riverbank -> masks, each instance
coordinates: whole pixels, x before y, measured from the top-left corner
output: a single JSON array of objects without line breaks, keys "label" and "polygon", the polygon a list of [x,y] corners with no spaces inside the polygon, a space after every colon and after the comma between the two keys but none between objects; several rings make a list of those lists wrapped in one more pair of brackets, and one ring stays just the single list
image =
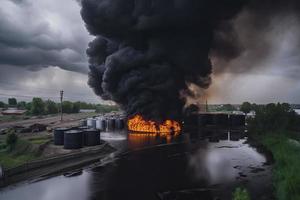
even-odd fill
[{"label": "riverbank", "polygon": [[275,161],[273,171],[273,178],[274,184],[276,191],[276,195],[277,199],[282,200],[287,200],[291,199],[295,200],[299,200],[300,198],[300,145],[299,141],[290,138],[296,138],[292,136],[287,132],[282,132],[280,133],[269,133],[262,135],[256,135],[255,139],[263,144],[266,148],[272,152]]},{"label": "riverbank", "polygon": [[105,142],[101,145],[94,147],[90,147],[80,151],[54,157],[37,160],[31,161],[14,168],[4,169],[4,178],[0,182],[0,186],[4,186],[19,182],[26,180],[31,180],[36,178],[49,176],[55,174],[65,172],[70,170],[79,168],[79,167],[87,165],[91,163],[99,161],[99,159],[103,158],[107,156],[111,153],[115,151],[115,149]]}]

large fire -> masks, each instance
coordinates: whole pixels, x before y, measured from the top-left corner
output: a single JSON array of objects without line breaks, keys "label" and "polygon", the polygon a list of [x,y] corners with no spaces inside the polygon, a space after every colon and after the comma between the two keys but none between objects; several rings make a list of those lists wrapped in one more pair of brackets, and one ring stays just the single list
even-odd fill
[{"label": "large fire", "polygon": [[158,124],[155,122],[150,120],[148,121],[144,120],[142,116],[140,115],[135,115],[133,118],[129,119],[127,125],[128,125],[128,129],[132,131],[150,133],[155,133],[168,134],[170,133],[177,134],[181,131],[181,127],[179,123],[175,121],[171,120],[165,120],[162,124]]}]

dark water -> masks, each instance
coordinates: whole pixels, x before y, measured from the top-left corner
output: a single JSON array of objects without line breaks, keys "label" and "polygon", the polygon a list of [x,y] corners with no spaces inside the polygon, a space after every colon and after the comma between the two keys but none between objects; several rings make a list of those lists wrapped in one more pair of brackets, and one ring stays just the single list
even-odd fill
[{"label": "dark water", "polygon": [[102,138],[118,149],[117,153],[113,154],[85,170],[80,176],[68,178],[59,176],[32,183],[25,183],[5,188],[0,191],[0,199],[11,200],[52,200],[56,199],[65,200],[118,200],[122,199],[139,200],[147,200],[164,199],[168,200],[221,199],[231,199],[234,188],[241,186],[247,188],[253,199],[271,199],[272,188],[270,171],[271,166],[267,165],[268,161],[264,153],[250,145],[244,132],[232,131],[201,130],[191,134],[187,133],[174,137],[168,137],[148,136],[137,134],[115,133],[108,133],[102,134]]}]

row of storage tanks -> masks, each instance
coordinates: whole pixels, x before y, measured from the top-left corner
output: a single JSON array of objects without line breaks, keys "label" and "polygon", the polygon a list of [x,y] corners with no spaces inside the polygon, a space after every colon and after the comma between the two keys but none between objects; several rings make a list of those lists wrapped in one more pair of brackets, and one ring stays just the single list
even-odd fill
[{"label": "row of storage tanks", "polygon": [[203,113],[198,115],[198,125],[201,126],[211,125],[226,126],[230,126],[234,127],[239,126],[245,126],[245,115],[239,114],[235,114],[217,113]]},{"label": "row of storage tanks", "polygon": [[57,145],[63,145],[65,149],[78,149],[83,147],[84,146],[95,146],[100,144],[100,130],[94,129],[92,129],[88,127],[77,127],[73,128],[56,128],[54,131],[54,144]]},{"label": "row of storage tanks", "polygon": [[104,131],[121,130],[125,128],[125,118],[117,117],[119,118],[113,117],[108,118],[100,117],[90,118],[81,121],[79,127],[69,128],[58,128],[54,130],[54,145],[63,145],[65,149],[78,149],[84,146],[95,146],[100,144],[100,131]]},{"label": "row of storage tanks", "polygon": [[121,130],[125,128],[126,121],[125,123],[125,118],[121,117],[113,117],[107,118],[101,117],[98,117],[94,118],[89,118],[85,120],[82,120],[81,123],[82,126],[88,126],[88,127],[103,131],[106,131]]},{"label": "row of storage tanks", "polygon": [[234,127],[240,127],[245,126],[246,121],[245,116],[245,115],[241,114],[237,114],[217,113],[201,113],[199,114],[195,114],[187,116],[186,116],[184,121],[186,126],[195,126],[200,127],[211,126],[215,126]]}]

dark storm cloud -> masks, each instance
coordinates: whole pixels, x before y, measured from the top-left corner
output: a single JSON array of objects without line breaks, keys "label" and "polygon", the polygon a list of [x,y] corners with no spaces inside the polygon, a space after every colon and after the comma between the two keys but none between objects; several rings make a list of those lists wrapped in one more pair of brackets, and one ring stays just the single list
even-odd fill
[{"label": "dark storm cloud", "polygon": [[[300,76],[299,70],[300,62],[299,58],[300,50],[300,40],[299,36],[300,24],[300,2],[296,0],[251,0],[236,18],[230,22],[232,25],[230,31],[219,31],[215,32],[216,35],[220,35],[224,38],[225,44],[234,45],[238,47],[233,50],[240,50],[237,52],[231,52],[232,48],[223,48],[223,52],[219,53],[212,50],[211,55],[213,58],[215,66],[214,71],[217,74],[223,73],[224,71],[234,73],[248,73],[254,70],[258,71],[270,66],[281,68],[280,73],[284,76]],[[230,59],[228,60],[228,53],[235,55]]]},{"label": "dark storm cloud", "polygon": [[13,66],[17,66],[33,70],[38,70],[44,67],[53,66],[57,66],[63,69],[85,73],[87,72],[87,59],[85,54],[85,50],[89,37],[85,30],[80,18],[79,11],[80,7],[74,0],[58,1],[10,0],[2,0],[0,10],[0,65]]}]

